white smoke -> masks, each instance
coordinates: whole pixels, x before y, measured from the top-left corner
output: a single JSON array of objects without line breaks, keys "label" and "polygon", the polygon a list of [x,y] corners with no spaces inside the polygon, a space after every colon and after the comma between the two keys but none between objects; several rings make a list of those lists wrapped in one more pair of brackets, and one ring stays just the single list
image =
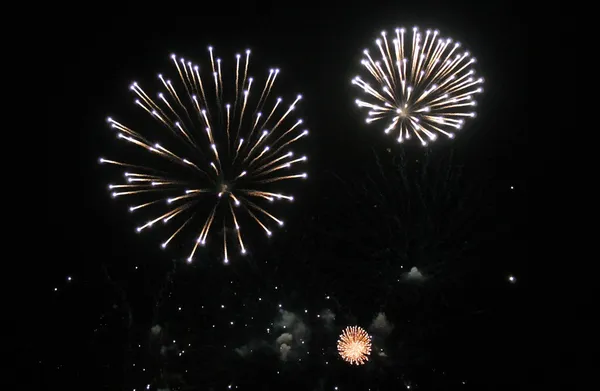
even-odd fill
[{"label": "white smoke", "polygon": [[380,336],[384,337],[390,334],[394,327],[388,320],[384,313],[379,313],[373,320],[369,328],[370,331]]},{"label": "white smoke", "polygon": [[335,314],[329,309],[325,309],[320,312],[319,317],[319,318],[323,320],[325,327],[329,329],[333,328],[335,319]]},{"label": "white smoke", "polygon": [[162,328],[159,324],[155,324],[157,325],[152,326],[150,330],[151,335],[153,336],[157,336],[161,333],[162,329]]},{"label": "white smoke", "polygon": [[413,266],[409,272],[407,273],[405,278],[408,280],[415,281],[421,281],[424,279],[424,275],[421,272],[416,266]]},{"label": "white smoke", "polygon": [[310,335],[310,330],[299,314],[290,311],[282,310],[277,316],[273,323],[274,327],[273,333],[268,333],[276,338],[270,344],[267,339],[252,342],[235,349],[236,353],[243,357],[247,357],[261,348],[268,347],[277,354],[281,361],[291,361],[299,359],[305,354]]}]

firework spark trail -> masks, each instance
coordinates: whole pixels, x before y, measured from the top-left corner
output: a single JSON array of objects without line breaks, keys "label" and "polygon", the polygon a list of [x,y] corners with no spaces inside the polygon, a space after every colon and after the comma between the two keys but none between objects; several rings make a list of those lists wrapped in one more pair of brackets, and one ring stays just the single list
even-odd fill
[{"label": "firework spark trail", "polygon": [[351,326],[344,329],[337,343],[338,352],[343,359],[351,364],[362,365],[367,361],[371,351],[371,338],[365,330],[357,326]]},{"label": "firework spark trail", "polygon": [[[231,72],[235,82],[231,87],[223,83],[228,75],[222,68],[222,59],[214,57],[213,48],[209,46],[210,62],[210,81],[203,80],[200,66],[171,55],[182,88],[178,90],[172,81],[158,74],[160,81],[166,92],[159,92],[155,101],[135,81],[129,88],[136,96],[135,103],[156,121],[154,136],[167,138],[164,143],[152,142],[147,132],[139,132],[109,117],[107,121],[119,138],[164,160],[154,165],[148,163],[134,164],[101,158],[100,162],[128,169],[124,174],[126,184],[108,185],[113,197],[136,196],[141,202],[128,208],[131,212],[164,206],[163,212],[154,211],[152,218],[136,229],[140,232],[160,221],[166,224],[172,220],[176,226],[161,246],[165,248],[184,230],[195,230],[197,237],[187,260],[191,262],[199,246],[205,245],[217,221],[223,221],[223,237],[222,241],[224,262],[228,263],[229,247],[236,243],[241,255],[247,252],[239,222],[243,213],[269,236],[273,233],[269,227],[273,222],[282,227],[284,222],[267,209],[272,202],[283,200],[294,201],[294,196],[280,193],[276,187],[288,180],[306,178],[306,173],[297,171],[299,164],[307,160],[306,156],[296,157],[288,148],[309,134],[307,130],[299,128],[303,120],[290,121],[290,114],[302,98],[300,94],[286,109],[282,98],[270,99],[279,69],[270,69],[262,89],[249,74],[250,50],[246,50],[244,57],[237,53],[235,70]],[[200,227],[192,223],[197,216],[204,220]],[[231,241],[225,236],[228,229],[235,232]],[[232,95],[233,105],[224,101],[228,94]],[[264,107],[269,111],[265,117],[261,111]],[[212,83],[215,93],[208,91]]]},{"label": "firework spark trail", "polygon": [[475,60],[468,52],[458,53],[461,44],[439,37],[439,31],[426,30],[424,37],[416,26],[412,31],[412,39],[406,39],[404,28],[397,28],[391,45],[384,30],[381,34],[381,38],[376,39],[377,53],[372,56],[370,50],[364,49],[361,63],[367,71],[369,77],[364,79],[356,75],[351,84],[358,86],[366,95],[368,100],[356,99],[355,103],[362,109],[369,109],[366,122],[370,123],[382,120],[389,122],[384,132],[397,134],[397,142],[403,142],[415,135],[424,146],[430,141],[436,140],[438,132],[452,139],[455,131],[462,128],[465,118],[475,117],[475,112],[467,110],[477,105],[472,95],[482,92],[483,78],[475,79],[475,71],[471,67]]}]

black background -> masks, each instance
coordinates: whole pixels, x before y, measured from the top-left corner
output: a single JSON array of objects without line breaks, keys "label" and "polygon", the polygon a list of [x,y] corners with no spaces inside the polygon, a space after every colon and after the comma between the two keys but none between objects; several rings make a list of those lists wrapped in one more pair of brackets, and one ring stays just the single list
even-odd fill
[{"label": "black background", "polygon": [[[50,258],[43,266],[44,307],[51,310],[50,337],[41,339],[41,353],[28,357],[41,385],[97,389],[166,388],[167,373],[182,373],[190,389],[225,389],[231,383],[242,389],[403,389],[502,389],[541,381],[531,357],[535,314],[529,307],[527,176],[530,169],[529,125],[528,30],[521,8],[509,2],[434,4],[400,2],[335,4],[226,2],[213,4],[107,5],[69,9],[51,51],[58,64],[51,64],[57,84],[48,103],[60,120],[51,126],[52,175],[65,186],[49,194]],[[224,60],[249,46],[253,51],[255,73],[271,65],[282,68],[282,88],[305,95],[300,112],[312,134],[302,150],[309,156],[309,177],[287,217],[287,228],[267,241],[253,243],[250,261],[233,259],[229,267],[209,257],[191,266],[184,263],[178,253],[162,252],[155,241],[136,235],[125,205],[110,198],[106,186],[116,174],[97,164],[98,156],[108,156],[119,146],[103,121],[107,115],[132,112],[131,95],[127,88],[131,81],[149,81],[159,72],[172,72],[171,52],[201,63],[208,61],[206,47],[212,44]],[[358,72],[361,53],[381,30],[414,25],[436,29],[462,43],[478,58],[477,70],[485,79],[485,92],[479,101],[477,118],[452,142],[440,141],[427,150],[416,144],[399,146],[367,126],[353,103],[356,93],[349,81]],[[397,286],[393,283],[417,261],[400,261],[394,248],[394,194],[402,194],[392,179],[391,157],[399,156],[432,164],[423,183],[433,183],[446,170],[462,167],[461,184],[450,188],[459,199],[465,188],[478,190],[480,195],[457,214],[478,219],[465,234],[475,247],[463,262],[454,257],[456,245],[438,257],[441,273],[418,286]],[[309,356],[300,363],[283,363],[267,353],[240,359],[232,349],[264,336],[258,333],[277,317],[279,304],[295,313],[316,313],[328,307],[336,314],[335,331],[329,332],[307,317],[312,333]],[[366,328],[380,311],[396,326],[385,342],[389,357],[358,368],[348,366],[335,356],[335,338],[340,329],[355,322]],[[168,330],[169,339],[194,341],[185,358],[170,359],[159,353],[166,340],[149,337],[150,326],[157,324]],[[211,327],[215,323],[229,324],[255,323],[255,328]],[[417,240],[436,242],[440,238],[424,233]],[[507,281],[509,274],[518,278],[515,285]],[[261,305],[251,306],[261,296]]]}]

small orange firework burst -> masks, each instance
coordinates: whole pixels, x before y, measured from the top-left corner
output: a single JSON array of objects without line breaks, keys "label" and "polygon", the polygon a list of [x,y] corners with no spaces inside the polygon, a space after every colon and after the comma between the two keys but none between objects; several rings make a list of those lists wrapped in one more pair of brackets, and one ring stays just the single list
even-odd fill
[{"label": "small orange firework burst", "polygon": [[340,336],[337,346],[339,353],[343,359],[351,364],[361,365],[366,362],[371,351],[371,338],[365,330],[357,326],[350,326],[345,329]]}]

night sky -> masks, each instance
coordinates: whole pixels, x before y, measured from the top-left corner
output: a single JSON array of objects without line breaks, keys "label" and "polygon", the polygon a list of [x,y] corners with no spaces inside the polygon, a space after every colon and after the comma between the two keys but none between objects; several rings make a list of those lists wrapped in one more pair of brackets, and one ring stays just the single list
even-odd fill
[{"label": "night sky", "polygon": [[[66,19],[52,50],[63,63],[50,65],[58,81],[49,104],[65,118],[51,139],[52,172],[69,172],[67,191],[49,192],[50,259],[41,264],[43,307],[49,313],[43,338],[27,347],[32,382],[41,389],[122,390],[462,390],[515,389],[537,381],[528,368],[527,336],[532,326],[527,305],[528,275],[527,156],[528,122],[528,28],[512,2],[485,2],[439,5],[397,1],[377,6],[367,2],[335,5],[298,3],[219,2],[205,7],[175,3],[130,7],[124,5],[79,11],[80,16]],[[308,180],[294,188],[295,203],[284,211],[286,225],[268,238],[259,235],[250,242],[248,257],[232,256],[229,266],[210,248],[201,251],[193,264],[185,263],[186,251],[176,247],[161,251],[158,234],[136,234],[137,221],[127,211],[128,201],[111,198],[107,187],[120,173],[98,164],[98,158],[124,152],[104,120],[111,114],[127,120],[144,113],[134,110],[129,84],[135,80],[149,85],[157,73],[173,74],[172,53],[205,65],[210,44],[226,62],[247,48],[252,49],[254,75],[273,65],[282,69],[281,91],[305,96],[298,110],[312,134],[298,149],[308,156]],[[435,29],[461,43],[477,58],[476,71],[485,78],[485,93],[478,99],[477,116],[452,140],[441,139],[425,149],[417,143],[397,144],[376,125],[367,125],[353,101],[359,93],[349,82],[360,70],[361,53],[383,29],[415,26]],[[336,342],[342,328],[358,324],[373,335],[373,354],[365,366],[350,366],[337,355]],[[283,358],[277,338],[289,331],[294,337],[289,354]]]}]

